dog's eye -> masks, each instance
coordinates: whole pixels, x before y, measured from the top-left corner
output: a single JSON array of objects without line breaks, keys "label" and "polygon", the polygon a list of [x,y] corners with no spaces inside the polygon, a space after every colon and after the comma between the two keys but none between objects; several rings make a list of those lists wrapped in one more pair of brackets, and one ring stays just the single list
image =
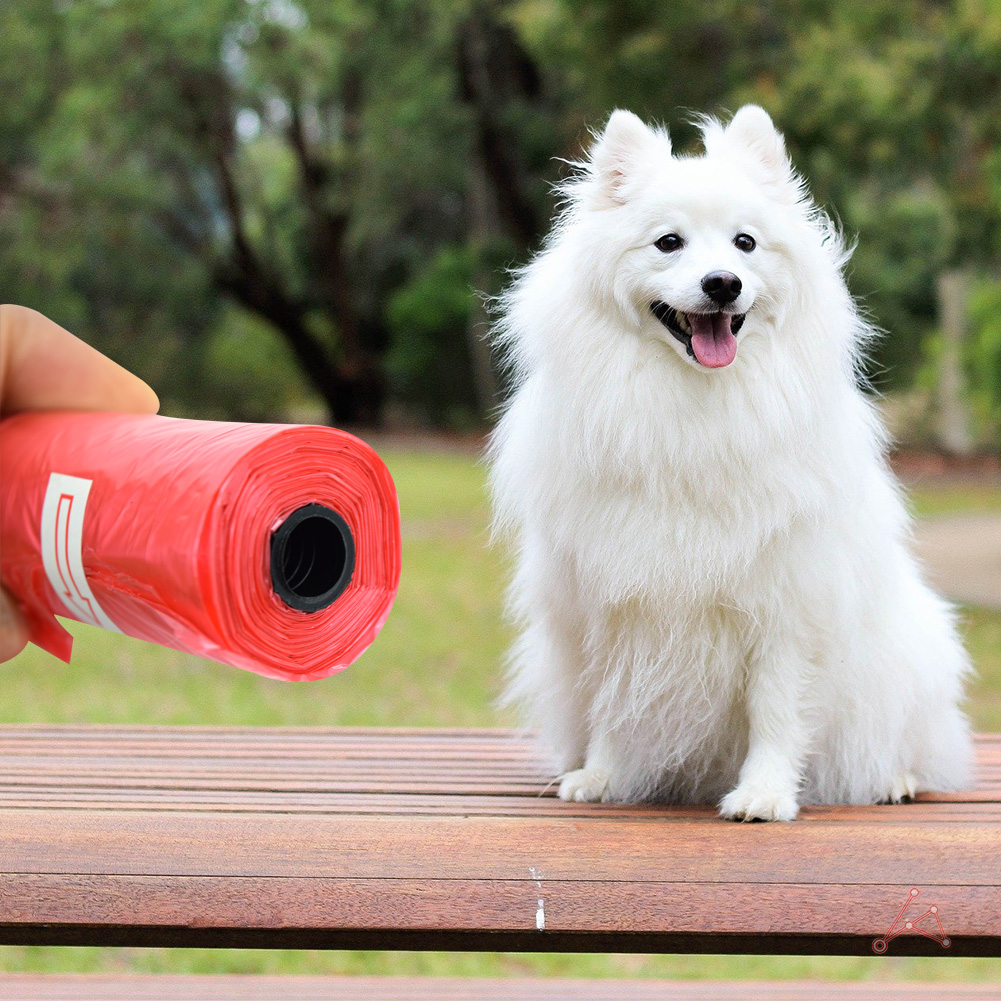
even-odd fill
[{"label": "dog's eye", "polygon": [[754,250],[756,246],[756,242],[754,238],[748,234],[744,233],[739,233],[734,239],[734,245],[739,249],[748,253]]},{"label": "dog's eye", "polygon": [[682,238],[678,234],[672,233],[661,237],[655,242],[654,246],[662,252],[669,253],[680,249],[683,244]]}]

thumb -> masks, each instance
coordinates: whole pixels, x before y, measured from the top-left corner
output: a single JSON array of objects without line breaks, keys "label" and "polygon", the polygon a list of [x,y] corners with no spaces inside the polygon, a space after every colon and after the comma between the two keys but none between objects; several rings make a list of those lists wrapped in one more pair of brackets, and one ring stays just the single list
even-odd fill
[{"label": "thumb", "polygon": [[20,653],[28,641],[28,632],[27,627],[14,601],[6,590],[0,587],[0,662],[8,660]]}]

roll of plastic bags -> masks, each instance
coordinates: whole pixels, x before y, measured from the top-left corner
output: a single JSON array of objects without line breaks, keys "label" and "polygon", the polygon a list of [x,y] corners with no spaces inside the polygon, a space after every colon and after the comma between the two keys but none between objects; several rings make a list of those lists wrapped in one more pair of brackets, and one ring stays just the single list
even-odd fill
[{"label": "roll of plastic bags", "polygon": [[368,648],[386,620],[396,594],[401,567],[399,509],[393,479],[376,453],[358,438],[328,427],[214,422],[118,414],[40,413],[14,416],[0,423],[0,577],[21,605],[35,643],[68,663],[73,639],[53,616],[61,615],[276,678],[307,681],[327,676],[351,664]]}]

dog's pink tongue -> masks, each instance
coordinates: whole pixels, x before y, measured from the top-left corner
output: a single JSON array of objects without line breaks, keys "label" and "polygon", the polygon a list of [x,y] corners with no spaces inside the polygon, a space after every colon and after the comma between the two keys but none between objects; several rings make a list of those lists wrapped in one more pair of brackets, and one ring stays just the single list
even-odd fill
[{"label": "dog's pink tongue", "polygon": [[692,331],[692,348],[698,362],[706,367],[715,368],[727,366],[734,360],[737,350],[737,340],[731,329],[731,315],[720,312],[711,314],[687,314]]}]

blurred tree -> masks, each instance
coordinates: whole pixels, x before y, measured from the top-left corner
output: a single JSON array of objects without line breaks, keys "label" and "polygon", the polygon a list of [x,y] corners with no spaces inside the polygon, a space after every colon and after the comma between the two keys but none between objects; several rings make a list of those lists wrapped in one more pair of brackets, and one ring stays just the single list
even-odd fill
[{"label": "blurred tree", "polygon": [[[370,185],[366,159],[381,156],[378,142],[366,147],[367,79],[378,103],[378,79],[392,57],[386,33],[375,29],[377,10],[352,3],[210,0],[197,4],[173,0],[126,0],[110,5],[82,1],[68,6],[34,3],[4,15],[12,30],[2,33],[6,69],[31,64],[40,84],[26,93],[5,122],[0,225],[9,224],[27,289],[16,297],[44,305],[70,326],[99,327],[114,340],[126,323],[113,328],[106,315],[83,317],[105,300],[129,308],[132,329],[149,329],[151,303],[173,314],[190,345],[215,321],[210,294],[219,292],[268,322],[286,340],[305,375],[339,422],[374,421],[378,416],[383,390],[378,355],[386,346],[379,289],[392,285],[399,255],[372,253],[352,241],[352,224]],[[43,215],[51,227],[64,221],[62,247],[30,252]],[[41,270],[51,270],[50,298],[38,287]],[[394,169],[402,167],[397,136]],[[80,262],[74,272],[63,251]]]},{"label": "blurred tree", "polygon": [[[35,149],[30,177],[17,141],[4,147],[0,224],[9,222],[27,289],[17,297],[45,308],[143,372],[176,362],[195,396],[211,382],[203,342],[219,319],[219,293],[264,320],[285,339],[305,375],[338,423],[375,422],[384,392],[381,357],[387,346],[386,301],[444,243],[463,239],[473,246],[476,266],[463,294],[473,297],[472,283],[489,290],[501,246],[510,255],[525,247],[540,224],[541,160],[520,130],[550,133],[543,115],[525,109],[538,94],[538,76],[511,30],[496,18],[501,5],[454,4],[437,0],[336,0],[123,0],[111,6],[87,0],[60,8],[39,0],[5,13],[12,30],[4,33],[5,66],[34,65],[40,82],[15,105],[10,131]],[[472,309],[465,325],[483,411],[495,396],[494,372]],[[47,226],[62,220],[61,247],[39,253],[38,265],[54,272],[42,289],[31,246],[45,212]],[[151,343],[153,308],[167,313],[158,343],[178,345],[153,366],[123,345]],[[68,271],[64,255],[76,255],[80,268]]]},{"label": "blurred tree", "polygon": [[8,98],[0,104],[0,266],[5,300],[35,306],[82,335],[155,384],[166,398],[184,394],[198,383],[197,338],[213,321],[215,309],[199,269],[177,255],[176,249],[148,215],[131,210],[163,195],[130,170],[108,173],[101,168],[101,151],[90,148],[84,138],[86,120],[107,114],[98,92],[71,92],[68,22],[53,16],[52,5],[30,4],[0,6],[0,84]]},{"label": "blurred tree", "polygon": [[[459,97],[469,111],[473,134],[468,160],[466,186],[467,239],[477,265],[469,275],[471,286],[480,293],[496,292],[497,254],[533,246],[543,224],[538,202],[533,200],[525,153],[529,150],[533,123],[550,119],[540,104],[542,85],[540,73],[511,26],[501,19],[507,8],[498,2],[473,4],[456,25],[456,67]],[[481,298],[475,297],[465,319],[474,379],[481,413],[491,413],[500,401],[496,372],[487,339],[489,318]]]},{"label": "blurred tree", "polygon": [[1001,252],[1001,201],[997,192],[998,150],[1001,145],[1001,4],[996,0],[970,0],[948,5],[930,0],[880,0],[861,6],[836,5],[826,19],[816,21],[791,39],[788,68],[776,83],[770,103],[801,152],[801,165],[824,199],[838,206],[848,227],[860,233],[854,284],[891,335],[880,346],[880,360],[895,373],[897,383],[905,381],[919,363],[919,346],[937,321],[936,277],[943,268],[997,266]]},{"label": "blurred tree", "polygon": [[375,419],[382,392],[377,368],[372,361],[372,324],[366,324],[354,301],[346,241],[350,218],[349,190],[358,139],[357,41],[364,34],[366,17],[352,2],[307,5],[211,0],[200,3],[122,1],[97,13],[91,3],[77,3],[66,8],[75,81],[63,104],[94,107],[95,117],[83,116],[87,150],[96,168],[110,177],[136,177],[135,208],[198,263],[209,286],[270,323],[284,337],[305,374],[339,423]]},{"label": "blurred tree", "polygon": [[475,361],[465,342],[454,334],[469,327],[475,306],[469,293],[475,264],[473,251],[464,246],[455,246],[443,250],[413,279],[395,293],[389,301],[387,317],[393,336],[386,367],[401,399],[424,418],[434,424],[458,427],[474,425],[480,412],[476,385],[471,368]]},{"label": "blurred tree", "polygon": [[970,315],[973,333],[968,342],[966,354],[966,374],[971,395],[972,413],[976,427],[982,431],[985,440],[991,441],[1001,450],[1001,280],[979,282],[970,298]]},{"label": "blurred tree", "polygon": [[[676,148],[691,149],[698,132],[684,120],[687,110],[724,112],[752,99],[771,110],[818,199],[860,237],[849,280],[887,336],[877,348],[872,367],[892,386],[911,379],[938,325],[937,276],[946,269],[996,275],[1001,250],[1001,0],[873,0],[865,5],[807,0],[680,0],[670,5],[648,0],[122,0],[25,1],[0,7],[0,262],[7,296],[42,308],[141,372],[169,399],[235,398],[212,371],[235,355],[217,350],[222,342],[257,355],[238,381],[250,393],[253,373],[296,359],[302,376],[339,422],[376,420],[387,390],[436,420],[491,408],[497,393],[492,361],[481,337],[487,317],[474,290],[493,294],[505,277],[499,265],[522,262],[547,227],[552,208],[548,188],[615,105],[670,123]],[[253,337],[232,340],[234,317],[251,315],[262,321]],[[266,351],[266,337],[281,336],[289,352]]]}]

